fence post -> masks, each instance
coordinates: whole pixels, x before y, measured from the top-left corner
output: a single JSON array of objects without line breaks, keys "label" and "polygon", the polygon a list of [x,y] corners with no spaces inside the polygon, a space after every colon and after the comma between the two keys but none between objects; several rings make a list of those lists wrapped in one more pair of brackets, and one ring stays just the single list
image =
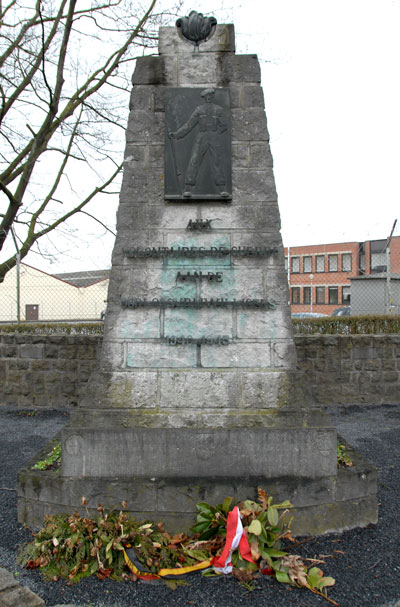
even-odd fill
[{"label": "fence post", "polygon": [[11,227],[11,231],[15,246],[16,250],[16,291],[17,311],[17,324],[20,324],[20,260],[21,258],[13,226]]}]

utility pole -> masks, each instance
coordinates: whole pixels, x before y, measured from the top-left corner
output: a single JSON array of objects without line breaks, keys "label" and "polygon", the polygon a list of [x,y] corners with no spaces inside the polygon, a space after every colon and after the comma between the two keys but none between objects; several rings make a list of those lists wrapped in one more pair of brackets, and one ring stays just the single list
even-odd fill
[{"label": "utility pole", "polygon": [[393,302],[391,292],[391,279],[390,256],[390,246],[394,231],[397,223],[397,218],[393,224],[391,232],[387,240],[385,245],[386,255],[386,291],[387,311],[390,315],[393,311]]}]

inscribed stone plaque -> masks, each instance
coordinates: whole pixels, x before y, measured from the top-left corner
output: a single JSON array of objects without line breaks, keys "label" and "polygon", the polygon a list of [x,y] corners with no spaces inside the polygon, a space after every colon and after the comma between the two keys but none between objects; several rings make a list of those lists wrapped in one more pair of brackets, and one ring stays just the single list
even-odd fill
[{"label": "inscribed stone plaque", "polygon": [[230,201],[232,196],[231,159],[231,121],[229,92],[227,88],[170,88],[166,90],[165,119],[165,199],[189,201],[194,200],[223,200]]}]

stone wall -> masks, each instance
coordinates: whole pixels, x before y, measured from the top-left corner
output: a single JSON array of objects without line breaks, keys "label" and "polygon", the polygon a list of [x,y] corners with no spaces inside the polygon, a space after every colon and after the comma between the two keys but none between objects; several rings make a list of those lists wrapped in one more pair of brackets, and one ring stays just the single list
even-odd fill
[{"label": "stone wall", "polygon": [[296,336],[295,341],[297,350],[299,367],[304,370],[313,387],[316,400],[322,404],[392,404],[400,402],[400,335],[314,335],[310,336]]},{"label": "stone wall", "polygon": [[23,408],[63,408],[77,405],[84,392],[87,381],[91,373],[97,365],[97,356],[102,340],[102,335],[40,335],[0,333],[0,405],[13,405]]},{"label": "stone wall", "polygon": [[[62,408],[75,406],[81,400],[87,380],[97,364],[97,357],[102,341],[101,335],[37,335],[0,333],[0,405],[11,405],[23,408]],[[360,335],[354,336],[332,335],[295,336],[299,367],[304,370],[313,386],[317,402],[323,404],[388,404],[400,402],[400,335]]]}]

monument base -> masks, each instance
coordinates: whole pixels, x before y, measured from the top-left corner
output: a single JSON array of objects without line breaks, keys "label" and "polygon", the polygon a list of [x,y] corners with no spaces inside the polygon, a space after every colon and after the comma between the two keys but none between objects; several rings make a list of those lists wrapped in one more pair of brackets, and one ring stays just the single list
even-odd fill
[{"label": "monument base", "polygon": [[39,452],[26,468],[20,470],[18,486],[18,521],[32,528],[40,528],[47,513],[85,512],[81,505],[81,496],[87,497],[89,511],[94,514],[99,503],[110,510],[122,508],[116,496],[127,502],[126,512],[141,520],[147,519],[164,522],[167,529],[172,532],[188,531],[195,521],[197,503],[203,501],[213,504],[221,503],[227,496],[233,497],[234,502],[256,498],[258,486],[262,488],[278,502],[288,499],[294,504],[292,530],[295,535],[315,535],[361,527],[377,522],[378,512],[376,493],[377,471],[348,446],[347,450],[354,464],[351,468],[339,469],[333,474],[311,478],[295,476],[275,477],[258,476],[234,477],[209,476],[201,477],[131,477],[117,478],[109,476],[88,477],[62,475],[60,470],[40,471],[31,469],[32,465],[47,454],[60,437],[56,437],[52,442]]}]

